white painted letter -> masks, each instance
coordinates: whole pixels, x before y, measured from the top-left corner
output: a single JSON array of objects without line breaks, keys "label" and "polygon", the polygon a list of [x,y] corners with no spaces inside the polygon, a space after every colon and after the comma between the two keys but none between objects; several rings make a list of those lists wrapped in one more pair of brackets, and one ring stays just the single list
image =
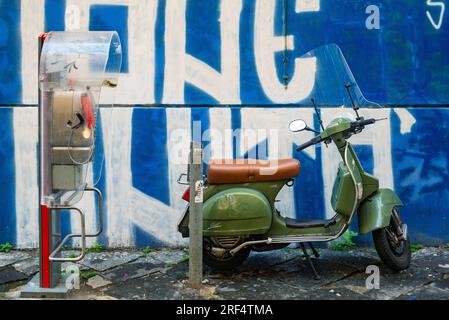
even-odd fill
[{"label": "white painted letter", "polygon": [[[256,4],[255,21],[254,48],[256,67],[261,84],[265,93],[272,102],[279,103],[294,103],[303,100],[309,96],[314,86],[316,67],[316,58],[299,58],[295,59],[295,72],[289,83],[287,89],[278,79],[275,61],[275,53],[284,50],[285,41],[284,37],[278,36],[274,36],[274,23],[275,1],[262,0],[258,0]],[[287,50],[294,50],[293,35],[288,35],[286,40]],[[303,10],[301,6],[297,7]]]},{"label": "white painted letter", "polygon": [[445,7],[445,6],[444,2],[440,1],[441,2],[433,2],[433,0],[427,0],[427,6],[434,7],[440,7],[440,11],[439,18],[438,22],[436,24],[435,22],[429,11],[426,11],[427,18],[428,18],[434,28],[438,30],[440,29],[443,22]]},{"label": "white painted letter", "polygon": [[188,82],[213,97],[221,103],[234,104],[240,103],[240,66],[239,43],[239,29],[240,13],[242,9],[242,0],[222,0],[220,8],[221,52],[221,74],[205,63],[186,53],[186,19],[185,15],[186,5],[186,0],[168,0],[166,6],[165,43],[165,70],[163,103],[184,103],[184,83]]}]

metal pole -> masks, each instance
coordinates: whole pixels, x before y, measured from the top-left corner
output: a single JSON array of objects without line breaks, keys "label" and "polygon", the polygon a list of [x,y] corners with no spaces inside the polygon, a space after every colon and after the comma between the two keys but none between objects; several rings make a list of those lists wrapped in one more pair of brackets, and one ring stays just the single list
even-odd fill
[{"label": "metal pole", "polygon": [[202,276],[203,272],[202,268],[203,234],[202,235],[203,223],[202,211],[203,203],[203,154],[201,142],[193,141],[190,146],[189,163],[190,200],[189,234],[190,239],[189,250],[189,282],[192,287],[199,289],[202,284]]}]

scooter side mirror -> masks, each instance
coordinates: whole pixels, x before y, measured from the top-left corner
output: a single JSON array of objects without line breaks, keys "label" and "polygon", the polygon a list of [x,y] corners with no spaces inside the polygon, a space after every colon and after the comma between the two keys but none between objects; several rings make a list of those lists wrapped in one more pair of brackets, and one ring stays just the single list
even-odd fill
[{"label": "scooter side mirror", "polygon": [[307,129],[308,127],[305,121],[301,119],[296,119],[298,120],[293,120],[289,125],[289,130],[292,132],[299,132]]}]

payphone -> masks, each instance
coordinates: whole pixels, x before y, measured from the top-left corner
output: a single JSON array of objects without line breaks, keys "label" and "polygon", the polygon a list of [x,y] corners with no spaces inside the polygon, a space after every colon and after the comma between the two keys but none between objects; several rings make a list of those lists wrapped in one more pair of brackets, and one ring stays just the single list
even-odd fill
[{"label": "payphone", "polygon": [[[120,39],[116,32],[94,31],[96,32],[51,32],[42,34],[39,38],[39,176],[40,273],[22,291],[22,296],[50,296],[66,291],[61,274],[61,262],[78,261],[84,257],[86,249],[86,237],[97,237],[102,231],[103,212],[101,191],[94,186],[88,185],[86,177],[95,155],[95,140],[100,107],[112,106],[114,89],[117,85],[118,75],[120,71],[122,54]],[[76,205],[83,196],[84,192],[94,192],[97,196],[99,214],[97,230],[91,234],[86,233],[85,212]],[[65,210],[79,215],[80,229],[61,238],[61,214]],[[79,239],[81,252],[75,258],[62,255],[62,249],[67,242],[75,238]]]}]

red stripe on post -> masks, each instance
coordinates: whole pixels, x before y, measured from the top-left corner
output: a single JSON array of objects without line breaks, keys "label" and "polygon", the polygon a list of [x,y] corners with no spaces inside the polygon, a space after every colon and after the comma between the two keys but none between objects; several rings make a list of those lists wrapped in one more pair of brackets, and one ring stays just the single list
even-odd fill
[{"label": "red stripe on post", "polygon": [[43,41],[45,41],[46,37],[47,37],[48,33],[42,33],[37,37]]},{"label": "red stripe on post", "polygon": [[50,215],[49,208],[45,205],[41,205],[41,286],[44,288],[50,288],[50,263],[49,259],[50,251]]}]

